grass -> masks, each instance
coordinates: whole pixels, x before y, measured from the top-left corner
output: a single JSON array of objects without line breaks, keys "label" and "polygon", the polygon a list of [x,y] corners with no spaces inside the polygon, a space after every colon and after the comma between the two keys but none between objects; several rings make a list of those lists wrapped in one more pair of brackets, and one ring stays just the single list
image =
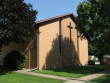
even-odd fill
[{"label": "grass", "polygon": [[51,70],[53,69],[49,70],[45,70],[41,71],[37,70],[33,72],[44,74],[47,74],[59,76],[68,77],[72,77],[77,78],[88,75],[95,73],[97,73],[103,71],[104,71],[110,68],[110,66],[98,65],[93,65],[95,66],[90,66],[80,67],[76,67],[69,69],[55,69]]},{"label": "grass", "polygon": [[78,78],[84,76],[85,76],[85,75],[77,73],[71,73],[63,71],[59,71],[61,72],[54,70],[45,70],[41,71],[35,71],[35,72],[43,74],[55,75],[58,76],[69,77],[73,77]]},{"label": "grass", "polygon": [[29,75],[17,73],[15,72],[10,72],[12,73],[8,73],[1,75],[0,76],[0,83],[62,83],[65,81],[61,80],[53,79],[41,77]]},{"label": "grass", "polygon": [[107,74],[99,78],[97,78],[93,80],[86,82],[89,83],[110,83],[110,73]]}]

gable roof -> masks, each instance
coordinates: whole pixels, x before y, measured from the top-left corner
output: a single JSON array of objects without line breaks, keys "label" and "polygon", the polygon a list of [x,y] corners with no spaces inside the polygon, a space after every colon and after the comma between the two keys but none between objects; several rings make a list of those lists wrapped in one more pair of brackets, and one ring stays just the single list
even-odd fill
[{"label": "gable roof", "polygon": [[65,14],[63,15],[50,18],[43,20],[35,22],[39,25],[40,24],[41,24],[45,23],[50,22],[57,19],[62,18],[69,16],[72,17],[72,18],[75,22],[75,16],[71,13],[67,14]]}]

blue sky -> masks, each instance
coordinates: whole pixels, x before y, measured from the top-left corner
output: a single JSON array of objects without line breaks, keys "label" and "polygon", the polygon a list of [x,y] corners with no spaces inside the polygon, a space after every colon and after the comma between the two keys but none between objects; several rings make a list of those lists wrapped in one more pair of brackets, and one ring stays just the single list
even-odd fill
[{"label": "blue sky", "polygon": [[57,16],[69,13],[74,13],[72,14],[77,15],[76,11],[78,4],[83,0],[23,0],[27,3],[31,3],[34,9],[38,11],[37,20],[41,20],[56,16]]}]

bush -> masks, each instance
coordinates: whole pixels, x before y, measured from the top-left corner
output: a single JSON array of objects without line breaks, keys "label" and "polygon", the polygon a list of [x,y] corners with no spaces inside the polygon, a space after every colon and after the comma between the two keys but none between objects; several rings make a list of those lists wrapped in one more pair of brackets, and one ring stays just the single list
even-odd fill
[{"label": "bush", "polygon": [[95,61],[93,60],[89,60],[89,65],[95,65]]},{"label": "bush", "polygon": [[4,60],[4,67],[7,69],[12,70],[16,70],[21,69],[25,66],[24,65],[26,58],[24,53],[20,53],[19,51],[13,51],[9,53],[8,53]]}]

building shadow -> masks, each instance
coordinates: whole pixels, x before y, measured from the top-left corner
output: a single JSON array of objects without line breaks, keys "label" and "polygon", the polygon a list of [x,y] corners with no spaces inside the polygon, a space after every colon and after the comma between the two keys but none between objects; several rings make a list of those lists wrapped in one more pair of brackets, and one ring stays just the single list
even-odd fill
[{"label": "building shadow", "polygon": [[46,69],[57,69],[61,68],[59,69],[64,68],[71,68],[77,65],[80,65],[80,63],[78,55],[78,51],[77,51],[73,41],[72,41],[68,38],[64,37],[66,38],[62,38],[60,39],[59,35],[57,38],[53,40],[52,46],[51,50],[47,53],[48,56],[46,58]]}]

